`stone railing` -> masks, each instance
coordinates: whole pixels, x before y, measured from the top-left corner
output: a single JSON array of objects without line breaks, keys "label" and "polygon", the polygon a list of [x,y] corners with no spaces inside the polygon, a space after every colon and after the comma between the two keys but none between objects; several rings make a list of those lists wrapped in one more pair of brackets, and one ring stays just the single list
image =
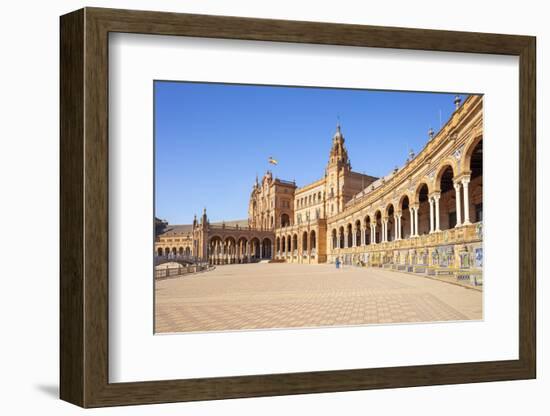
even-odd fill
[{"label": "stone railing", "polygon": [[197,264],[172,268],[165,268],[155,269],[154,274],[155,280],[160,280],[187,275],[193,274],[213,269],[213,267],[205,263],[200,263],[202,264]]},{"label": "stone railing", "polygon": [[362,245],[358,247],[354,247],[334,249],[335,253],[358,253],[395,250],[420,248],[425,247],[481,241],[482,239],[482,223],[475,223],[468,225],[462,226],[455,228],[404,239],[366,245]]}]

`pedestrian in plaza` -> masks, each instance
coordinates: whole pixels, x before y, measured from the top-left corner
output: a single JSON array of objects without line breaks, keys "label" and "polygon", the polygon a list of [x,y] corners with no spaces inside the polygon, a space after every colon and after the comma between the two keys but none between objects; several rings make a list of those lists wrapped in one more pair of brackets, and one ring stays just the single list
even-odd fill
[{"label": "pedestrian in plaza", "polygon": [[340,267],[340,261],[338,256],[335,261],[336,269],[339,269]]}]

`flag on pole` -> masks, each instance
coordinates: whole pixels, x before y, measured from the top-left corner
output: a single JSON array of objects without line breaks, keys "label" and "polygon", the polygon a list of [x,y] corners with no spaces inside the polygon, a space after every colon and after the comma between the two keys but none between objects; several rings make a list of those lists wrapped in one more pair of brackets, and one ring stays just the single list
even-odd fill
[{"label": "flag on pole", "polygon": [[277,165],[278,163],[278,161],[274,159],[274,158],[270,156],[268,160],[268,164],[269,163],[273,165]]}]

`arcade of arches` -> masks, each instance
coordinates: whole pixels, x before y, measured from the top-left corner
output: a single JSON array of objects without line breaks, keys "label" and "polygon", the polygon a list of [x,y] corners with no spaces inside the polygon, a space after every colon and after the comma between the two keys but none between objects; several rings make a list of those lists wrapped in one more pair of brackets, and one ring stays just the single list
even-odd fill
[{"label": "arcade of arches", "polygon": [[274,178],[269,171],[260,182],[257,178],[250,197],[248,220],[211,225],[204,211],[200,221],[195,218],[192,226],[178,234],[163,233],[156,237],[155,250],[156,255],[181,255],[195,257],[216,264],[246,263],[266,259],[297,263],[319,263],[340,261],[348,264],[384,267],[412,271],[416,268],[443,270],[452,268],[481,270],[483,259],[482,234],[482,185],[483,139],[482,96],[470,96],[462,103],[458,102],[456,109],[437,135],[430,131],[424,148],[417,154],[411,153],[404,165],[379,179],[351,171],[343,135],[338,125],[323,179],[298,189],[295,183]]}]

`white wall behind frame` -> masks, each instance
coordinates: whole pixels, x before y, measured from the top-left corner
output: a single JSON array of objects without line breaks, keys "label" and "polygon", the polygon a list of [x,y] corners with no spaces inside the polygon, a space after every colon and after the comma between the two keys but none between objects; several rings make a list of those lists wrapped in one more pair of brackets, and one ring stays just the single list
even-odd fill
[{"label": "white wall behind frame", "polygon": [[[518,195],[509,189],[518,189],[518,112],[518,60],[513,57],[353,48],[244,41],[113,34],[110,39],[111,96],[110,111],[110,216],[110,353],[111,381],[131,381],[375,367],[517,358],[517,276],[508,270],[517,270],[517,210]],[[153,289],[151,280],[152,250],[151,219],[153,215],[153,91],[152,84],[154,79],[265,84],[368,88],[425,91],[450,91],[484,93],[484,205],[485,265],[484,322],[370,326],[366,327],[167,335],[152,336]],[[509,192],[509,210],[502,210],[499,195]],[[496,261],[505,245],[508,253],[506,262]],[[504,229],[498,225],[506,222],[509,226]],[[155,357],[144,362],[143,356]]]}]

